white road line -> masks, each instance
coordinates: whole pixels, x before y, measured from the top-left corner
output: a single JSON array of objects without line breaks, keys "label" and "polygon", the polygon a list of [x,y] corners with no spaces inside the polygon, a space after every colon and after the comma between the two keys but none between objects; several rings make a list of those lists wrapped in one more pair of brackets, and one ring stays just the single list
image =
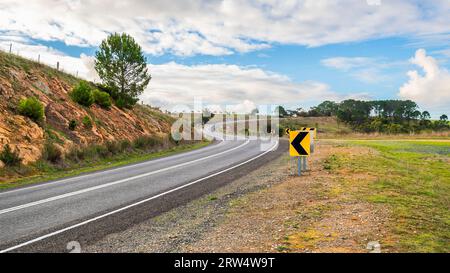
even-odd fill
[{"label": "white road line", "polygon": [[[212,147],[217,148],[227,142],[222,140],[218,145],[209,146],[199,149],[179,154],[176,154],[169,157],[165,157],[128,165],[123,166],[107,170],[100,171],[104,174],[115,171],[120,171],[120,170],[132,168],[151,163],[158,162],[158,161],[176,158],[188,155],[200,151],[205,148],[209,148]],[[50,186],[54,184],[62,185],[64,183],[84,178],[87,178],[98,174],[98,172],[86,174],[69,178],[62,179],[46,183],[40,184],[33,186],[26,187],[13,190],[5,191],[0,192],[0,196],[2,195],[9,194],[21,191],[30,190],[42,187]]]},{"label": "white road line", "polygon": [[246,142],[238,146],[228,150],[202,158],[180,164],[161,169],[154,171],[131,177],[113,182],[108,183],[84,189],[56,196],[25,204],[1,210],[0,211],[0,215],[27,208],[54,201],[73,196],[85,193],[104,188],[127,182],[133,180],[149,176],[155,174],[178,168],[202,161],[225,154],[233,151],[246,145],[251,141],[247,140]]},{"label": "white road line", "polygon": [[0,251],[0,253],[4,253],[15,250],[20,248],[31,244],[51,237],[73,229],[90,223],[125,210],[139,205],[158,198],[168,194],[179,190],[195,184],[210,178],[216,176],[234,169],[246,164],[259,158],[274,150],[278,147],[279,142],[276,141],[275,145],[269,150],[244,162],[238,164],[234,166],[210,175],[199,179],[184,185],[149,198],[127,206],[121,208],[99,216],[54,232],[39,237],[34,239]]}]

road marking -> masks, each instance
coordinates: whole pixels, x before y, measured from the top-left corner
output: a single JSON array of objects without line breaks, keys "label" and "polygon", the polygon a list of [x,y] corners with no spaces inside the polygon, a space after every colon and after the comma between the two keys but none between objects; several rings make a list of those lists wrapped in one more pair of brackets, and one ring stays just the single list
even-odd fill
[{"label": "road marking", "polygon": [[189,165],[198,162],[202,161],[228,153],[247,145],[251,141],[247,140],[246,142],[238,146],[228,150],[215,154],[205,157],[191,161],[176,165],[168,167],[154,171],[131,177],[113,182],[107,183],[100,185],[68,193],[56,196],[25,204],[1,210],[0,211],[0,215],[30,207],[54,201],[77,195],[108,187],[124,183],[133,180],[138,179],[159,173]]},{"label": "road marking", "polygon": [[47,234],[34,239],[11,247],[4,250],[0,250],[0,253],[5,253],[43,240],[73,229],[90,223],[125,210],[142,204],[179,190],[198,183],[205,180],[229,171],[239,167],[257,159],[276,149],[279,143],[280,142],[276,141],[274,146],[270,149],[261,154],[246,161],[226,169],[218,172],[199,179],[184,185],[165,192],[141,201],[135,203],[121,208],[102,215],[96,217],[74,225],[70,226],[60,230]]},{"label": "road marking", "polygon": [[[154,163],[158,161],[176,158],[184,156],[198,152],[208,148],[216,148],[226,143],[226,142],[222,140],[219,144],[208,146],[198,149],[192,151],[184,152],[166,157],[158,158],[145,161],[129,165],[122,166],[110,169],[104,170],[99,170],[104,174],[114,171],[118,171],[132,167],[135,167],[151,163]],[[13,190],[9,190],[0,192],[0,196],[1,195],[9,194],[21,191],[30,190],[37,188],[43,187],[50,186],[57,183],[58,185],[75,180],[81,179],[85,179],[91,176],[96,175],[100,172],[96,170],[96,172],[68,178],[58,180],[27,187],[17,189]]]}]

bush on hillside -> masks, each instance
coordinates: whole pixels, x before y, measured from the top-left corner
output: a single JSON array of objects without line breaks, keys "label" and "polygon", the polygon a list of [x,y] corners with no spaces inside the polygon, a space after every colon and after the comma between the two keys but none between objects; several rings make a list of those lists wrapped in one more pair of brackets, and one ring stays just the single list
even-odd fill
[{"label": "bush on hillside", "polygon": [[89,116],[84,116],[82,122],[85,128],[89,129],[92,128],[93,124],[92,126],[92,122]]},{"label": "bush on hillside", "polygon": [[121,109],[132,109],[135,104],[137,103],[138,99],[133,98],[129,96],[124,95],[120,95],[116,100],[115,102],[116,106],[120,108]]},{"label": "bush on hillside", "polygon": [[109,94],[105,92],[97,90],[94,90],[93,93],[94,99],[96,104],[103,108],[108,109],[111,107],[112,103],[111,104],[111,99]]},{"label": "bush on hillside", "polygon": [[72,120],[70,121],[68,126],[69,130],[73,131],[75,130],[77,126],[77,122],[74,120]]},{"label": "bush on hillside", "polygon": [[5,144],[1,153],[0,151],[0,160],[7,166],[15,166],[20,165],[20,164],[22,161],[17,151],[13,151],[9,145],[10,144],[6,144],[6,146]]},{"label": "bush on hillside", "polygon": [[18,108],[21,115],[28,117],[33,120],[33,121],[38,122],[42,121],[44,116],[44,108],[42,104],[38,99],[34,97],[29,97],[31,98],[22,99],[19,104]]},{"label": "bush on hillside", "polygon": [[81,81],[73,90],[70,94],[72,100],[83,106],[89,107],[95,102],[94,97],[91,86],[90,86],[88,82],[84,81]]},{"label": "bush on hillside", "polygon": [[42,157],[46,160],[50,162],[55,163],[59,162],[62,158],[62,154],[61,150],[56,147],[56,145],[50,142],[47,142],[44,146],[43,153]]}]

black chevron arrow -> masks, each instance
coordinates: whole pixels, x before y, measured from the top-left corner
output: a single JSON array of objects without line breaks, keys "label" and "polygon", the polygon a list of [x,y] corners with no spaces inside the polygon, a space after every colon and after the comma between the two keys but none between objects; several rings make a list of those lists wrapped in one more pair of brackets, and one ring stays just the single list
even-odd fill
[{"label": "black chevron arrow", "polygon": [[300,132],[294,139],[291,143],[291,144],[298,153],[300,155],[308,155],[307,151],[301,146],[301,142],[303,141],[306,136],[308,136],[309,132]]}]

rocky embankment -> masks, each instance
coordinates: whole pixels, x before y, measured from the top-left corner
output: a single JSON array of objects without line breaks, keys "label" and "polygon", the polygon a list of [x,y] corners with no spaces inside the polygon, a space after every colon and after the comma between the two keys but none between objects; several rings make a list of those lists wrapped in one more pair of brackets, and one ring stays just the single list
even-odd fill
[{"label": "rocky embankment", "polygon": [[[38,160],[41,156],[45,141],[52,141],[63,152],[67,152],[73,147],[104,143],[108,141],[133,140],[141,136],[166,136],[170,130],[171,118],[159,111],[148,106],[136,105],[132,110],[122,109],[113,106],[108,110],[95,105],[88,108],[80,105],[72,101],[69,95],[73,88],[80,80],[72,76],[43,65],[12,55],[0,52],[0,151],[6,143],[18,151],[25,164]],[[28,97],[35,97],[41,101],[45,108],[45,114],[44,121],[39,125],[30,119],[19,114],[17,108],[20,100]],[[82,119],[87,116],[92,122],[92,127],[82,126]],[[71,120],[75,120],[79,124],[75,130],[70,130],[68,125]]]}]

